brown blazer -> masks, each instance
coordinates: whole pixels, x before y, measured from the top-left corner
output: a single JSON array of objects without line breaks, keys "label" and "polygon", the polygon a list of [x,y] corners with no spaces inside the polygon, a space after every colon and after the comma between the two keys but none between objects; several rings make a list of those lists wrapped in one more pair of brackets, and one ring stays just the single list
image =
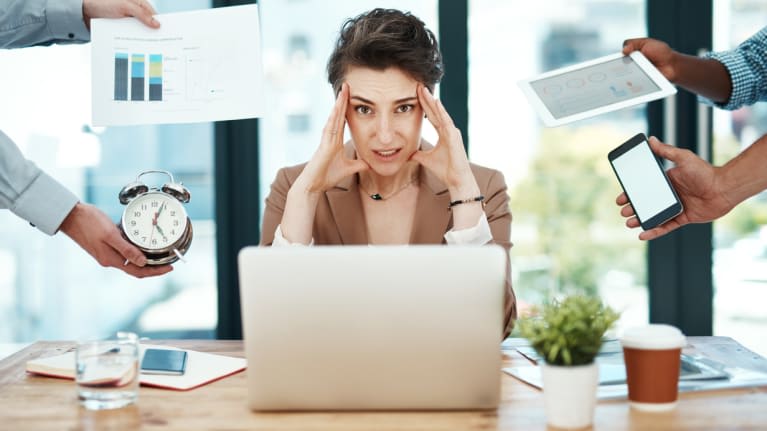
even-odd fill
[{"label": "brown blazer", "polygon": [[[313,227],[313,239],[315,245],[368,245],[366,222],[359,190],[358,175],[352,175],[325,192],[318,202]],[[419,170],[419,193],[413,229],[410,238],[409,244],[445,244],[444,234],[453,228],[452,213],[447,210],[450,200],[448,189],[437,177],[421,166]],[[479,186],[480,192],[485,198],[485,210],[493,238],[493,243],[503,246],[507,253],[511,247],[510,234],[512,216],[510,210],[506,184],[501,172],[471,163],[471,168]],[[272,245],[276,228],[281,222],[288,191],[307,164],[298,165],[280,169],[272,185],[266,204],[261,232],[261,245]],[[516,314],[515,298],[511,284],[509,267],[507,267],[505,313],[505,336],[511,330]],[[356,158],[353,146],[347,143],[345,152],[348,156]]]}]

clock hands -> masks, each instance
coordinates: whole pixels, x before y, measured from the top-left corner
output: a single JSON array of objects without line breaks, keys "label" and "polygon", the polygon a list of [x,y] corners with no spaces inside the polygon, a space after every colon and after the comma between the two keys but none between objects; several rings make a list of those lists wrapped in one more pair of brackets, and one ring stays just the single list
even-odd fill
[{"label": "clock hands", "polygon": [[[156,214],[153,220],[153,228],[156,228],[157,230],[163,237],[167,243],[167,238],[164,233],[161,227],[157,223],[157,221],[164,208],[167,203],[163,203]],[[186,260],[178,249],[175,248],[172,250],[178,259],[186,263]]]},{"label": "clock hands", "polygon": [[167,203],[163,202],[155,216],[155,225],[157,220],[157,219],[162,212],[166,204]]},{"label": "clock hands", "polygon": [[[155,214],[152,221],[153,228],[153,232],[156,227],[156,229],[162,236],[167,242],[167,238],[162,229],[158,224],[158,219],[164,208],[166,204],[164,203],[163,203]],[[151,242],[151,237],[150,240]]]},{"label": "clock hands", "polygon": [[[156,225],[158,232],[162,235],[163,239],[167,242],[167,238],[162,229],[159,225]],[[157,213],[157,216],[156,218],[157,220],[164,209],[166,205],[165,201],[161,206]]]}]

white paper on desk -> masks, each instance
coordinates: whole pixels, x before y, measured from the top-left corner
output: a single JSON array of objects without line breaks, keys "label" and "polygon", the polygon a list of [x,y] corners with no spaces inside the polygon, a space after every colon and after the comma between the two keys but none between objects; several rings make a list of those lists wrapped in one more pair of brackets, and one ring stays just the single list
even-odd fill
[{"label": "white paper on desk", "polygon": [[91,21],[92,57],[92,123],[97,126],[143,124],[204,122],[259,117],[263,112],[263,83],[258,8],[256,4],[159,15],[160,29],[151,29],[133,18],[115,19],[95,19]]},{"label": "white paper on desk", "polygon": [[[179,390],[189,390],[244,370],[246,366],[246,359],[189,350],[187,350],[187,361],[184,375],[180,376],[140,374],[140,385]],[[74,350],[64,354],[27,361],[26,370],[31,373],[62,378],[74,379],[75,357]],[[168,346],[140,344],[140,359],[147,348],[174,350],[180,349]]]},{"label": "white paper on desk", "polygon": [[[735,367],[725,367],[724,370],[730,377],[725,379],[705,380],[680,380],[678,384],[679,392],[691,392],[763,386],[767,385],[767,374],[758,371]],[[600,384],[597,388],[597,399],[601,400],[618,399],[626,399],[628,395],[628,387],[626,383],[618,383],[610,384],[610,381],[615,380],[612,376],[620,375],[619,366],[611,364],[599,364],[600,370]],[[504,372],[539,389],[544,389],[540,367],[533,365],[527,366],[503,368]]]}]

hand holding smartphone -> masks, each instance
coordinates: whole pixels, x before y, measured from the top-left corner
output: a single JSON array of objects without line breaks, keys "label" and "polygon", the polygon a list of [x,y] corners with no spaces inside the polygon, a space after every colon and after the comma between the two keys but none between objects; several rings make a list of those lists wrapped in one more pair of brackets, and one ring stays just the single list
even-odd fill
[{"label": "hand holding smartphone", "polygon": [[183,350],[155,349],[150,348],[145,351],[141,364],[141,373],[148,374],[177,375],[183,375],[185,371],[187,356],[187,352]]},{"label": "hand holding smartphone", "polygon": [[639,133],[613,150],[608,155],[608,159],[626,195],[643,230],[648,230],[658,226],[675,217],[683,211],[683,206],[658,158],[654,155],[644,134]]}]

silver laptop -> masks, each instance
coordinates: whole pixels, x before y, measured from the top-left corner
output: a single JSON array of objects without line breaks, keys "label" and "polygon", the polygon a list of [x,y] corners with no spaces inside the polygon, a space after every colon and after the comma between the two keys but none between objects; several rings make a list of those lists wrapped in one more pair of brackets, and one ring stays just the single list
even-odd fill
[{"label": "silver laptop", "polygon": [[248,366],[247,372],[249,407],[255,410],[365,410],[486,409],[495,408],[499,401],[505,267],[506,255],[499,246],[320,246],[314,247],[245,247],[238,256],[243,328]]}]

